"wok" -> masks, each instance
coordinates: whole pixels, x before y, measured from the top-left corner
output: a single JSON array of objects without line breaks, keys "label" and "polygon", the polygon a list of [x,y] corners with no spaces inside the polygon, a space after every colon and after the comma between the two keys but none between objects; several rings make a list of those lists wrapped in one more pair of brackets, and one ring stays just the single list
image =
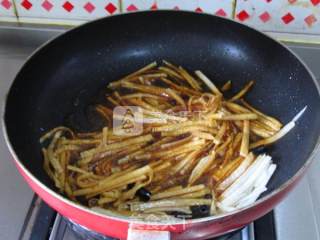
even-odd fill
[{"label": "wok", "polygon": [[[64,216],[90,229],[106,235],[125,239],[129,228],[170,231],[172,239],[202,239],[222,234],[240,228],[265,214],[275,207],[297,183],[310,164],[319,142],[320,103],[319,88],[312,74],[301,60],[283,45],[269,37],[251,28],[230,20],[209,15],[187,12],[165,11],[156,11],[125,14],[101,19],[85,24],[70,31],[45,44],[30,57],[18,73],[7,96],[3,118],[4,133],[18,170],[36,193],[52,207]],[[239,89],[250,80],[256,80],[255,89],[248,94],[247,99],[257,107],[286,123],[307,104],[307,110],[291,132],[269,149],[269,153],[278,167],[268,186],[268,191],[263,194],[257,202],[241,210],[222,215],[196,219],[171,225],[163,223],[159,224],[142,221],[132,221],[125,217],[118,217],[101,214],[72,202],[59,193],[43,170],[39,139],[43,133],[57,126],[67,124],[66,119],[74,113],[81,113],[110,81],[116,80],[132,72],[153,61],[165,59],[191,70],[202,70],[218,87],[228,80],[233,80],[234,89]],[[78,128],[85,130],[86,124],[79,124]]]}]

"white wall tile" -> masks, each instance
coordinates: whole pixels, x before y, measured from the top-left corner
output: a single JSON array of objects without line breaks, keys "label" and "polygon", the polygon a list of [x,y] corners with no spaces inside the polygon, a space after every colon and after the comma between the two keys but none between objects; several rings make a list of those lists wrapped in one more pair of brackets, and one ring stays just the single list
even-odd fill
[{"label": "white wall tile", "polygon": [[5,21],[16,22],[17,20],[16,16],[14,12],[14,5],[13,0],[0,0],[0,19],[1,21]]},{"label": "white wall tile", "polygon": [[[195,10],[197,9],[198,5],[198,1],[194,0],[177,0],[177,5],[180,10],[196,11]],[[160,3],[161,0],[159,0]]]},{"label": "white wall tile", "polygon": [[131,12],[136,11],[149,10],[154,7],[158,5],[157,4],[155,0],[122,0],[122,8],[123,12]]},{"label": "white wall tile", "polygon": [[19,17],[20,20],[24,22],[33,22],[71,24],[81,23],[82,22],[97,18],[115,14],[120,12],[119,0],[16,0],[16,4]]},{"label": "white wall tile", "polygon": [[198,2],[198,6],[203,12],[231,18],[232,17],[233,9],[235,2],[235,0],[199,0]]},{"label": "white wall tile", "polygon": [[[235,19],[239,21],[253,26],[261,30],[284,34],[288,33],[311,34],[320,34],[320,0],[222,0],[15,0],[19,17],[22,22],[52,23],[73,24],[113,14],[120,13],[120,1],[122,2],[122,8],[123,12],[142,10],[171,9],[195,11],[219,15],[225,17],[232,18],[235,11]],[[12,0],[0,0],[0,18],[7,18],[15,20]]]},{"label": "white wall tile", "polygon": [[197,7],[197,0],[122,0],[123,6],[123,11],[126,12],[141,10],[164,9],[168,9],[185,10],[194,11]]},{"label": "white wall tile", "polygon": [[123,0],[123,11],[125,12],[139,10],[161,9],[180,10],[203,12],[214,14],[218,13],[219,14],[224,16],[231,17],[234,3],[235,0]]},{"label": "white wall tile", "polygon": [[159,9],[166,9],[171,10],[175,9],[176,10],[180,10],[181,1],[177,0],[158,0],[157,2]]},{"label": "white wall tile", "polygon": [[320,34],[320,0],[245,0],[238,0],[236,8],[236,20],[253,26],[261,30],[267,31],[282,32],[316,34]]}]

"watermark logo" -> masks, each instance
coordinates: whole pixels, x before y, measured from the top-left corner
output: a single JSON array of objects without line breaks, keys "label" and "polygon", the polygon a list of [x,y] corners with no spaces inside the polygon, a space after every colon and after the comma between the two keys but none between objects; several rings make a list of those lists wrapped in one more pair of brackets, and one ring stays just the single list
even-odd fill
[{"label": "watermark logo", "polygon": [[120,136],[135,136],[139,135],[143,133],[143,124],[165,124],[171,121],[176,122],[180,122],[187,121],[189,117],[195,120],[201,120],[204,113],[206,112],[198,111],[180,111],[176,112],[172,111],[160,112],[155,111],[145,110],[140,107],[136,106],[116,106],[113,111],[113,134]]},{"label": "watermark logo", "polygon": [[[132,215],[132,217],[138,219],[142,219],[146,222],[150,224],[151,225],[139,224],[134,223],[132,227],[133,228],[137,230],[141,230],[170,231],[182,231],[186,229],[188,225],[192,222],[191,218],[191,214],[190,216],[186,215],[182,215],[179,219],[169,215],[163,214],[160,215],[151,213],[147,214],[144,214],[136,213]],[[187,219],[182,217],[188,217]],[[153,226],[153,223],[157,223],[155,224]],[[160,223],[164,223],[163,225]]]},{"label": "watermark logo", "polygon": [[134,136],[139,135],[143,133],[143,115],[142,110],[140,107],[134,106],[118,106],[114,108],[113,113],[113,133],[114,135],[123,136]]}]

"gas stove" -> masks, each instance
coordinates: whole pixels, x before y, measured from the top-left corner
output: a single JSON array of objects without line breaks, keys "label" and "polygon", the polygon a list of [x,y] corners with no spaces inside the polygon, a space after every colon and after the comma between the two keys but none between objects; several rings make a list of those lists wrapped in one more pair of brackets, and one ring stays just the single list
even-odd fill
[{"label": "gas stove", "polygon": [[[29,240],[48,239],[52,240],[95,239],[111,239],[92,232],[62,217],[35,196],[20,176],[15,168],[1,134],[0,139],[0,204],[0,239],[18,239]],[[320,240],[320,190],[319,185],[320,181],[318,176],[320,171],[320,152],[305,177],[288,197],[270,213],[239,231],[214,239],[221,240],[267,240],[299,240],[303,239],[314,240]],[[5,95],[16,73],[28,56],[39,46],[48,40],[65,31],[65,28],[50,28],[27,26],[0,26],[0,95],[1,105],[3,104]],[[296,44],[285,43],[302,58],[320,81],[320,70],[319,66],[320,54],[320,45]]]},{"label": "gas stove", "polygon": [[[20,239],[25,240],[41,240],[45,239],[54,240],[117,240],[114,238],[101,235],[71,221],[58,214],[45,203],[37,197],[34,197],[25,222]],[[206,238],[212,240],[275,240],[277,239],[275,231],[274,213],[271,212],[242,229],[227,234],[219,237],[211,238]]]}]

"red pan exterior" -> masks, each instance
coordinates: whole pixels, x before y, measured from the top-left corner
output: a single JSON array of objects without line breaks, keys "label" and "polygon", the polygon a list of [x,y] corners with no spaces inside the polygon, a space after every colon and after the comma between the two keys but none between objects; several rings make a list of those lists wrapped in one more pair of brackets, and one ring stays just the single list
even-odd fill
[{"label": "red pan exterior", "polygon": [[[41,198],[62,215],[87,228],[105,235],[123,239],[127,238],[128,228],[150,229],[167,231],[171,232],[172,239],[204,239],[210,237],[218,236],[231,231],[242,227],[262,216],[274,208],[292,189],[298,182],[306,171],[306,167],[310,165],[312,156],[305,160],[297,174],[293,173],[291,178],[277,189],[256,203],[241,211],[218,218],[202,219],[191,220],[185,224],[167,225],[161,225],[145,224],[139,225],[126,220],[96,213],[82,206],[78,205],[55,193],[43,184],[34,176],[30,172],[20,161],[17,157],[15,157],[15,162],[19,171],[23,176],[30,186]],[[14,157],[16,155],[9,141],[9,137],[6,136],[9,147]],[[317,149],[319,145],[319,138],[315,146]],[[313,114],[317,117],[312,119],[320,119],[317,114]],[[317,104],[310,101],[312,107]],[[5,125],[5,135],[7,134]],[[276,86],[281,87],[278,83]],[[310,82],[310,86],[314,87]],[[178,49],[179,53],[182,50]],[[291,69],[286,70],[291,72]],[[188,61],[193,59],[191,57]],[[305,158],[301,158],[303,161]],[[311,76],[313,75],[309,72]]]},{"label": "red pan exterior", "polygon": [[126,239],[129,227],[148,230],[157,230],[170,231],[171,233],[172,239],[204,239],[210,237],[215,237],[242,227],[267,213],[275,207],[293,188],[299,181],[306,171],[306,167],[301,171],[299,176],[295,178],[285,187],[279,191],[270,198],[252,207],[233,215],[214,220],[210,220],[205,222],[198,222],[194,223],[191,221],[183,225],[168,225],[136,224],[111,218],[107,216],[101,216],[89,211],[85,211],[82,207],[78,208],[76,204],[67,202],[63,200],[63,197],[58,197],[49,192],[49,191],[31,177],[30,173],[23,167],[19,160],[15,159],[16,166],[21,174],[33,190],[50,206],[62,215],[85,227],[104,235],[122,239]]}]

